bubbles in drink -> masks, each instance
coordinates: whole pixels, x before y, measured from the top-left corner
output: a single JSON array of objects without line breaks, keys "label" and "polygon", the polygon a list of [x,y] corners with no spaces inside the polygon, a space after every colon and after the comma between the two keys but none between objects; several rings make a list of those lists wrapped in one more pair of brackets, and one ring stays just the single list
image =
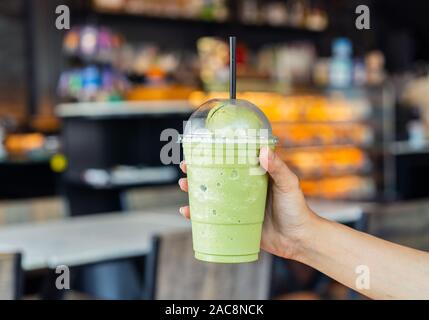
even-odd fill
[{"label": "bubbles in drink", "polygon": [[205,192],[207,189],[208,188],[204,185],[201,185],[200,188],[201,191]]},{"label": "bubbles in drink", "polygon": [[234,180],[238,179],[239,175],[237,171],[235,170],[234,169],[231,173],[231,179]]}]

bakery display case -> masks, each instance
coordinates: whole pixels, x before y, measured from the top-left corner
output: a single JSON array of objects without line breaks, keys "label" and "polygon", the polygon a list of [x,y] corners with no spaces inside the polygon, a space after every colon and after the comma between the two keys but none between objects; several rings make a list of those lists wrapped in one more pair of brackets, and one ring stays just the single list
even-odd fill
[{"label": "bakery display case", "polygon": [[369,103],[364,96],[354,97],[347,97],[338,93],[333,93],[326,95],[319,94],[305,95],[292,95],[284,98],[279,108],[287,110],[283,113],[277,112],[278,116],[271,115],[271,119],[274,123],[273,134],[279,137],[279,154],[300,177],[303,190],[308,196],[325,198],[358,199],[367,199],[375,196],[375,183],[372,173],[372,165],[371,156],[367,147],[372,144],[374,135],[373,128],[368,121],[371,111]]},{"label": "bakery display case", "polygon": [[[373,122],[371,105],[364,92],[356,92],[349,93],[333,91],[318,93],[300,93],[285,95],[276,93],[246,92],[239,94],[238,98],[249,100],[259,106],[269,118],[273,126],[273,134],[280,139],[277,148],[280,155],[300,178],[301,185],[306,195],[319,198],[364,200],[376,197],[376,178],[374,174],[374,160],[372,152],[376,127]],[[198,102],[227,94],[221,93],[205,94],[201,92],[194,92],[190,98],[192,105],[198,105]]]}]

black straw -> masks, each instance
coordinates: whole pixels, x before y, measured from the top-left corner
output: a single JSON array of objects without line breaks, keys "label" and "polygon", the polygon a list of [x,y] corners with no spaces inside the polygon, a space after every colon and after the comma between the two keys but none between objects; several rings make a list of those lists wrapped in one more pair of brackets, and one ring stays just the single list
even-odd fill
[{"label": "black straw", "polygon": [[231,36],[230,38],[229,36],[230,54],[230,75],[229,79],[230,89],[230,99],[236,99],[236,38],[235,36]]}]

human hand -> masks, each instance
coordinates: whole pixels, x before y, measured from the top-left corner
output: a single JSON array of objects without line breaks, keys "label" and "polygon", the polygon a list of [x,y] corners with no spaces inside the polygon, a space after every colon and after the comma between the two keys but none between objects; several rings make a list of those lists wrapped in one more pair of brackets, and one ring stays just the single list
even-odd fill
[{"label": "human hand", "polygon": [[[261,243],[261,247],[266,251],[279,256],[291,259],[296,259],[299,254],[304,242],[309,235],[310,226],[317,220],[317,216],[309,209],[299,185],[299,181],[296,176],[278,156],[273,151],[268,148],[262,148],[259,157],[261,166],[270,174],[270,180]],[[186,177],[179,179],[179,185],[182,190],[188,192],[188,185]],[[179,210],[182,215],[189,219],[191,214],[189,206],[184,206]],[[183,161],[180,165],[181,170],[186,174],[186,163]]]}]

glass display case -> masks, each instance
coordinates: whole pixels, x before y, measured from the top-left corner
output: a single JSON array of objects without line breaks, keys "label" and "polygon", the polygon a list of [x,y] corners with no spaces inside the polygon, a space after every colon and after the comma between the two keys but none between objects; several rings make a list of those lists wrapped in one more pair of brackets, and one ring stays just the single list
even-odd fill
[{"label": "glass display case", "polygon": [[[318,198],[341,199],[352,199],[361,200],[374,198],[376,194],[376,178],[374,174],[374,161],[371,150],[374,146],[375,128],[372,118],[372,110],[370,102],[363,91],[354,90],[353,92],[346,92],[332,91],[320,93],[300,93],[285,95],[274,93],[247,92],[238,95],[238,98],[248,100],[259,106],[271,121],[273,129],[273,135],[279,138],[278,153],[300,178],[302,188],[306,195]],[[223,93],[212,93],[207,95],[201,92],[196,92],[191,97],[192,105],[198,105],[198,101],[202,101],[215,97],[222,97]]]}]

